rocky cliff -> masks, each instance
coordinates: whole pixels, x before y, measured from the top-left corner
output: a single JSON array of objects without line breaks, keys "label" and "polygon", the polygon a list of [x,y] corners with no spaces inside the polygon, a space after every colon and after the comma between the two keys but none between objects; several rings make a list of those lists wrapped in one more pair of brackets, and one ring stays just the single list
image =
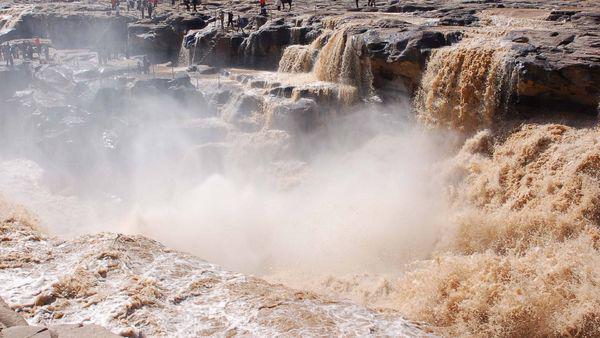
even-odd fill
[{"label": "rocky cliff", "polygon": [[[450,4],[440,1],[388,3],[375,6],[352,8],[352,4],[316,2],[314,6],[300,3],[290,11],[278,11],[270,5],[269,17],[263,18],[250,3],[236,7],[215,3],[206,4],[201,12],[190,14],[180,7],[160,5],[153,19],[140,19],[138,11],[123,12],[118,18],[104,6],[37,5],[28,9],[13,26],[2,35],[2,39],[39,36],[51,38],[58,48],[106,48],[124,51],[131,55],[148,54],[153,62],[199,63],[221,67],[240,67],[275,70],[286,47],[292,45],[308,45],[326,30],[347,24],[358,26],[348,34],[364,41],[360,56],[369,59],[374,86],[385,100],[394,100],[395,91],[415,95],[431,51],[458,43],[464,39],[483,39],[489,44],[501,45],[514,51],[509,61],[514,69],[514,102],[527,115],[535,111],[556,109],[558,101],[561,109],[593,114],[598,106],[600,69],[598,29],[600,14],[589,2],[521,2],[517,1],[467,2],[456,1]],[[218,12],[231,11],[247,25],[244,29],[221,29]],[[181,48],[189,49],[183,58]]]}]

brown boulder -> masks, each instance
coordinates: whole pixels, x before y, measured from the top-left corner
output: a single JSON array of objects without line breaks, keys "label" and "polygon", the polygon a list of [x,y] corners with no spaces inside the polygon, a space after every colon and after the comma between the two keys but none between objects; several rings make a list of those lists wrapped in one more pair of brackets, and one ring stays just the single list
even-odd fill
[{"label": "brown boulder", "polygon": [[28,325],[26,321],[19,315],[14,311],[0,298],[0,327],[7,327],[7,328],[15,326],[24,326]]},{"label": "brown boulder", "polygon": [[62,338],[79,338],[83,337],[90,338],[115,338],[120,336],[112,333],[105,328],[94,324],[88,325],[59,325],[50,327],[49,331],[53,337]]},{"label": "brown boulder", "polygon": [[47,328],[38,326],[15,326],[7,328],[1,331],[1,337],[4,338],[53,338],[50,332]]}]

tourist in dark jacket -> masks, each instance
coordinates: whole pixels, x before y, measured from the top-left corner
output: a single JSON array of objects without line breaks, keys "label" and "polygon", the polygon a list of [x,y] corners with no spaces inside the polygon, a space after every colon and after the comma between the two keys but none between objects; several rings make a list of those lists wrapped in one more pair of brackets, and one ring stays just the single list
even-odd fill
[{"label": "tourist in dark jacket", "polygon": [[149,1],[147,5],[148,11],[148,18],[152,19],[152,15],[154,7],[152,3],[150,2]]},{"label": "tourist in dark jacket", "polygon": [[234,15],[230,10],[228,13],[227,11],[228,22],[227,27],[230,28],[230,27],[233,28],[235,26],[234,21]]},{"label": "tourist in dark jacket", "polygon": [[147,57],[147,56],[144,55],[142,61],[143,65],[143,73],[145,74],[149,74],[150,68],[150,63]]}]

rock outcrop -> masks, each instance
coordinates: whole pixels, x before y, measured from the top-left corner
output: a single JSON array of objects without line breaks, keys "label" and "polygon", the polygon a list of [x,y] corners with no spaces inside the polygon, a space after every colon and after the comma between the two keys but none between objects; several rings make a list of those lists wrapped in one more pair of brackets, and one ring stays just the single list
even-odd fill
[{"label": "rock outcrop", "polygon": [[[577,29],[561,30],[515,30],[506,35],[506,39],[515,42],[514,48],[517,52],[515,62],[518,75],[517,92],[522,103],[528,105],[552,107],[563,110],[578,110],[593,113],[594,108],[598,107],[600,92],[600,34],[600,13],[584,12],[567,16],[568,22],[572,22]],[[560,11],[552,11],[547,20],[554,21],[560,18]]]},{"label": "rock outcrop", "polygon": [[122,336],[114,334],[102,327],[97,325],[85,325],[70,324],[66,325],[57,325],[48,327],[38,326],[14,326],[1,330],[0,331],[0,335],[4,338],[77,338],[81,337],[92,338],[117,338]]},{"label": "rock outcrop", "polygon": [[5,303],[3,299],[0,298],[0,330],[4,330],[4,329],[16,326],[26,326],[27,322],[20,316],[15,312]]},{"label": "rock outcrop", "polygon": [[94,324],[88,325],[77,324],[61,325],[54,325],[49,327],[37,326],[29,326],[23,317],[15,312],[0,297],[0,337],[7,338],[75,338],[79,337],[100,338],[115,338],[120,336],[114,334],[102,327]]},{"label": "rock outcrop", "polygon": [[179,61],[180,50],[183,37],[189,30],[195,30],[204,28],[210,18],[204,15],[182,15],[170,12],[168,12],[154,18],[133,23],[128,26],[128,52],[132,55],[148,55],[152,63],[161,63],[169,61],[176,63]]},{"label": "rock outcrop", "polygon": [[50,39],[56,48],[88,48],[96,50],[100,48],[113,51],[125,51],[127,43],[127,25],[136,19],[131,16],[115,16],[106,11],[106,7],[101,5],[82,6],[73,8],[67,4],[61,4],[47,5],[35,5],[23,12],[6,34],[0,34],[0,43],[13,39],[20,39],[37,37]]},{"label": "rock outcrop", "polygon": [[[40,36],[50,38],[55,46],[63,48],[106,48],[134,55],[147,54],[153,63],[170,62],[187,62],[222,67],[242,67],[254,69],[276,69],[285,48],[293,44],[308,45],[324,31],[346,23],[355,23],[363,32],[353,32],[365,41],[363,56],[370,59],[374,86],[385,101],[394,100],[398,92],[413,95],[418,87],[429,56],[433,50],[455,44],[465,39],[481,38],[489,43],[508,44],[515,52],[513,60],[515,72],[515,102],[526,115],[540,109],[557,108],[556,102],[563,109],[593,114],[598,107],[600,68],[598,32],[600,12],[586,3],[568,0],[551,2],[514,0],[500,3],[495,1],[473,2],[450,1],[404,2],[391,1],[388,6],[359,7],[360,13],[343,14],[349,10],[346,4],[329,3],[316,5],[322,9],[315,12],[311,6],[299,6],[288,12],[271,11],[268,19],[257,14],[257,8],[245,3],[237,7],[219,4],[208,4],[200,13],[188,13],[177,7],[159,6],[154,18],[140,20],[136,11],[122,12],[118,18],[104,5],[73,5],[61,4],[33,5],[23,13],[13,26],[0,35],[0,40]],[[244,29],[221,29],[219,11],[234,11],[234,21],[245,25]],[[184,54],[181,50],[182,45],[189,49]]]}]

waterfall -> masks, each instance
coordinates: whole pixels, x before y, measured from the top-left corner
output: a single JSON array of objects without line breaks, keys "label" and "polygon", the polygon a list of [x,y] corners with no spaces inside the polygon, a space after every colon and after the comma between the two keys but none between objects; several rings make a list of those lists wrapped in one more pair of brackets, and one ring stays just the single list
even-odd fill
[{"label": "waterfall", "polygon": [[291,45],[286,48],[279,63],[278,72],[296,73],[305,72],[310,72],[313,66],[314,60],[318,51],[310,46],[298,45]]},{"label": "waterfall", "polygon": [[177,61],[179,66],[186,65],[191,65],[191,56],[190,49],[186,48],[186,40],[182,38],[182,41],[180,49],[178,56],[178,60]]},{"label": "waterfall", "polygon": [[513,91],[514,74],[512,65],[508,60],[508,49],[485,44],[484,42],[467,42],[433,51],[421,81],[421,85],[415,98],[415,105],[421,120],[428,124],[448,127],[467,132],[490,126],[500,109],[505,108]]},{"label": "waterfall", "polygon": [[327,29],[308,46],[300,45],[291,45],[286,48],[280,61],[278,71],[291,73],[312,72],[316,80],[338,84],[338,97],[341,102],[348,103],[355,101],[359,97],[363,97],[371,95],[373,91],[372,85],[373,77],[371,69],[370,59],[362,57],[364,41],[359,35],[352,34],[351,30],[352,26],[345,26],[333,31]]},{"label": "waterfall", "polygon": [[331,30],[325,30],[309,45],[291,45],[286,48],[279,63],[278,71],[281,72],[291,73],[310,72],[320,51],[326,43],[331,34]]},{"label": "waterfall", "polygon": [[302,27],[292,27],[291,30],[290,39],[291,37],[291,43],[294,44],[299,44],[300,42]]}]

